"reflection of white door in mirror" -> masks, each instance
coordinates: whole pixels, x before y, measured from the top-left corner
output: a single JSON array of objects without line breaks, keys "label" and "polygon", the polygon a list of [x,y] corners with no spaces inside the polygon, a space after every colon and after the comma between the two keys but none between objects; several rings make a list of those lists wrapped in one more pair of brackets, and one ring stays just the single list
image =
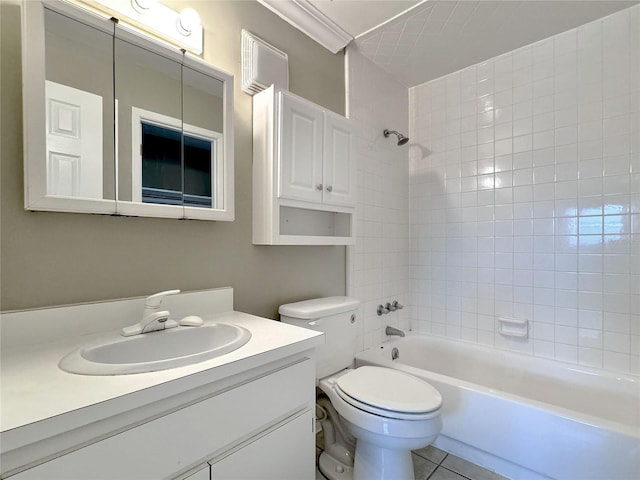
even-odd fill
[{"label": "reflection of white door in mirror", "polygon": [[88,92],[50,81],[46,81],[46,125],[47,193],[51,195],[102,199],[103,195],[102,97]]},{"label": "reflection of white door in mirror", "polygon": [[195,126],[182,123],[179,119],[132,106],[132,146],[133,158],[131,175],[132,201],[138,202],[210,208],[219,208],[216,192],[222,192],[220,165],[219,160],[223,151],[223,137],[221,133]]}]

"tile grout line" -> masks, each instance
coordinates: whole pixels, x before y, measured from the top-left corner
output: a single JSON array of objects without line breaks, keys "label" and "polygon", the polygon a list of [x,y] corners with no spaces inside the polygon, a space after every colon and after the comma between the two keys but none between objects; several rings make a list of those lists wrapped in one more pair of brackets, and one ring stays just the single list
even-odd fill
[{"label": "tile grout line", "polygon": [[449,453],[446,453],[444,456],[438,463],[434,462],[432,463],[436,463],[436,468],[427,476],[425,480],[428,480],[432,478],[440,467],[445,468],[447,467],[443,467],[442,464],[444,461],[449,455]]},{"label": "tile grout line", "polygon": [[467,480],[474,480],[473,478],[447,467],[443,465],[446,459],[450,455],[451,454],[447,452],[440,462],[436,463],[437,466],[425,480],[430,480],[435,475],[437,471],[441,468],[461,477]]}]

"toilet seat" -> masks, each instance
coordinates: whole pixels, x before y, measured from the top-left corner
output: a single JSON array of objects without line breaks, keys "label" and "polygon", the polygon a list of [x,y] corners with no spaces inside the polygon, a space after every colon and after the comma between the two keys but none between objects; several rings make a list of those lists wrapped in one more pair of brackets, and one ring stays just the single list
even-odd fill
[{"label": "toilet seat", "polygon": [[429,384],[416,377],[400,371],[382,367],[363,366],[337,378],[335,382],[335,392],[346,402],[359,409],[372,414],[388,418],[410,420],[420,420],[432,418],[442,405],[442,398],[439,392]]}]

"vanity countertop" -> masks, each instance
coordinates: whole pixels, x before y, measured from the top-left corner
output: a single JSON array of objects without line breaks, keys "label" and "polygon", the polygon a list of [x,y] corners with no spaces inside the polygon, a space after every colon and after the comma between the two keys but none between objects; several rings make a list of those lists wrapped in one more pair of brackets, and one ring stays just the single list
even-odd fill
[{"label": "vanity countertop", "polygon": [[135,392],[206,371],[207,380],[212,382],[264,363],[271,357],[287,356],[312,348],[322,343],[322,334],[244,313],[232,311],[207,318],[204,323],[220,322],[230,323],[245,327],[252,333],[252,337],[247,344],[235,351],[206,361],[182,367],[153,372],[124,375],[101,376],[70,374],[57,367],[60,359],[77,347],[100,337],[100,334],[37,346],[32,346],[2,352],[1,374],[2,378],[1,392],[2,406],[0,414],[2,432],[94,405]]},{"label": "vanity countertop", "polygon": [[103,337],[106,332],[86,334],[44,343],[2,347],[1,376],[1,397],[2,407],[0,412],[3,454],[58,435],[104,420],[127,411],[143,408],[152,402],[198,388],[203,385],[214,383],[309,350],[323,343],[322,333],[232,310],[208,315],[197,312],[203,317],[205,324],[219,322],[236,324],[249,330],[253,334],[248,343],[234,351],[212,359],[186,366],[153,372],[122,375],[94,376],[68,373],[57,367],[60,359],[79,346]]}]

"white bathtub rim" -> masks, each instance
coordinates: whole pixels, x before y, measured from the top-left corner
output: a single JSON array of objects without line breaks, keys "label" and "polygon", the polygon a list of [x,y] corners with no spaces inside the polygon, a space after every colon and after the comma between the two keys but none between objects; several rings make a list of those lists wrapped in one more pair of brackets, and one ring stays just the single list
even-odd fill
[{"label": "white bathtub rim", "polygon": [[[593,415],[518,395],[501,390],[470,382],[434,372],[425,370],[388,359],[382,356],[378,349],[382,347],[389,347],[402,340],[393,339],[382,343],[356,355],[356,367],[359,361],[381,363],[385,366],[398,369],[417,376],[426,371],[433,380],[453,385],[462,389],[472,391],[479,391],[493,397],[505,399],[521,403],[525,403],[538,410],[545,411],[552,411],[562,417],[598,428],[605,428],[614,432],[640,440],[640,426],[632,426]],[[444,337],[437,337],[429,335],[412,333],[411,336],[425,336],[447,342],[462,343],[478,347],[493,353],[493,349],[469,342],[462,342]],[[618,374],[614,375],[609,372],[592,369],[595,374],[610,375],[618,379]],[[503,353],[526,356],[517,352],[508,351]],[[573,368],[575,365],[563,362],[565,367]],[[638,382],[627,375],[622,375],[632,381]],[[581,366],[579,371],[584,371]],[[586,369],[588,374],[590,369]],[[552,360],[542,359],[553,362]]]},{"label": "white bathtub rim", "polygon": [[[412,331],[407,331],[407,337],[425,337],[440,343],[451,343],[458,346],[470,347],[477,350],[491,354],[511,355],[524,361],[533,361],[555,366],[559,366],[568,370],[606,378],[622,382],[636,384],[640,392],[640,374],[635,374],[628,372],[606,370],[579,364],[527,354],[520,351],[500,348],[495,348],[482,344],[469,341],[462,339]],[[368,350],[373,350],[399,341],[402,339],[393,338],[372,347]]]},{"label": "white bathtub rim", "polygon": [[[524,362],[534,362],[554,367],[559,367],[570,371],[603,378],[610,381],[614,381],[616,385],[621,385],[635,387],[636,392],[640,393],[640,374],[637,375],[629,372],[615,372],[548,358],[530,355],[514,350],[500,349],[494,348],[484,345],[455,338],[409,331],[406,337],[413,338],[425,337],[436,342],[452,344],[459,348],[470,348],[493,355],[501,355],[512,356]],[[370,351],[378,351],[379,348],[391,346],[403,339],[391,339],[369,348],[362,353]],[[472,382],[467,382],[471,385],[478,385]],[[498,389],[493,389],[501,392],[504,390]],[[447,378],[453,378],[448,376],[444,375]]]}]

